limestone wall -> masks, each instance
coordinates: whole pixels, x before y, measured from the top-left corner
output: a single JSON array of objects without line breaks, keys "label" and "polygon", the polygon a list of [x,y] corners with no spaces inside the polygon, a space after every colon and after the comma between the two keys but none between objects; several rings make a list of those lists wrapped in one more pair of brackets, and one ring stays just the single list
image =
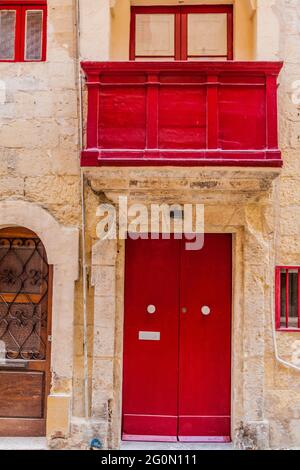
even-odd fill
[{"label": "limestone wall", "polygon": [[[300,78],[300,0],[278,0],[269,2],[272,12],[278,24],[273,26],[272,34],[270,27],[265,28],[266,39],[265,44],[277,28],[279,32],[279,41],[274,43],[276,53],[274,58],[284,59],[284,69],[280,76],[279,103],[280,146],[283,152],[284,165],[279,179],[276,186],[277,197],[275,261],[277,265],[300,265],[300,114],[300,106],[293,103],[292,91],[294,82]],[[267,314],[265,321],[266,350],[265,355],[265,398],[266,416],[270,424],[270,431],[271,445],[275,447],[300,446],[300,372],[294,371],[278,364],[274,359],[274,348],[271,336],[271,317]],[[277,337],[279,352],[283,359],[299,365],[300,345],[300,333],[278,333]],[[271,312],[274,316],[274,302]],[[272,284],[269,289],[274,289]]]},{"label": "limestone wall", "polygon": [[[48,42],[46,62],[14,63],[0,63],[0,84],[1,88],[0,119],[0,201],[13,199],[34,203],[50,214],[62,226],[80,228],[81,207],[80,202],[80,184],[78,138],[79,132],[77,102],[78,97],[77,86],[76,37],[75,25],[76,21],[75,0],[48,0]],[[55,272],[57,283],[58,316],[61,317],[57,324],[61,330],[66,320],[71,338],[70,346],[73,350],[73,322],[79,332],[82,321],[81,299],[82,293],[79,285],[76,295],[77,299],[75,321],[73,317],[73,300],[72,285],[69,291],[60,290],[64,286],[70,266],[77,266],[77,273],[72,282],[78,277],[78,249],[74,248],[67,264],[62,269],[62,274]],[[54,414],[48,428],[63,435],[69,432],[69,412],[70,402],[62,397],[72,389],[72,374],[73,358],[65,354],[69,347],[62,343],[68,341],[65,335],[60,348],[61,363],[68,357],[67,371],[71,370],[71,378],[53,373],[52,392],[62,395],[61,409],[59,403],[55,401],[60,421],[53,427]],[[24,226],[28,217],[27,228],[41,226],[40,236],[44,235],[44,230],[48,230],[51,243],[58,256],[68,253],[68,249],[57,237],[49,225],[45,227],[37,214],[38,220],[33,220],[33,210],[27,210],[24,205]],[[82,395],[82,374],[81,363],[75,362],[74,380],[75,388],[73,407],[76,413],[82,413],[82,404],[76,398]],[[11,216],[7,223],[12,223],[18,206],[11,205]],[[78,344],[83,344],[76,334],[78,341],[75,345],[75,356],[82,354]],[[67,300],[71,299],[71,309]],[[69,320],[71,314],[71,329]],[[53,416],[50,410],[49,417]]]},{"label": "limestone wall", "polygon": [[75,51],[75,0],[48,0],[48,40],[47,61],[34,63],[0,63],[0,77],[4,89],[0,110],[0,191],[1,197],[18,197],[41,204],[50,211],[61,222],[67,224],[77,224],[80,216],[79,187],[78,130]]}]

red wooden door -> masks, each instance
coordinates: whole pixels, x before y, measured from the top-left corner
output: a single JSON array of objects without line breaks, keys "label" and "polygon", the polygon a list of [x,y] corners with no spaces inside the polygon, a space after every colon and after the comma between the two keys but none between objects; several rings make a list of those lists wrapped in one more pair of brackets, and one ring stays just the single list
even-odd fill
[{"label": "red wooden door", "polygon": [[181,277],[180,294],[181,302],[180,325],[180,356],[178,410],[179,419],[178,432],[179,440],[184,441],[230,440],[230,395],[231,339],[231,294],[232,276],[231,269],[232,247],[231,235],[219,234],[205,235],[204,249],[197,251],[191,251],[181,250]]},{"label": "red wooden door", "polygon": [[124,343],[123,408],[123,439],[144,440],[184,440],[189,441],[230,440],[230,366],[231,292],[231,235],[206,235],[203,249],[199,251],[186,251],[184,241],[174,240],[128,240],[126,248],[125,312]]},{"label": "red wooden door", "polygon": [[[126,250],[125,317],[123,395],[123,439],[130,439],[147,437],[154,440],[166,439],[177,440],[177,415],[178,401],[177,397],[178,379],[178,340],[179,326],[178,322],[179,278],[179,266],[180,240],[127,240]],[[147,313],[152,311],[151,306],[157,309],[152,313]]]}]

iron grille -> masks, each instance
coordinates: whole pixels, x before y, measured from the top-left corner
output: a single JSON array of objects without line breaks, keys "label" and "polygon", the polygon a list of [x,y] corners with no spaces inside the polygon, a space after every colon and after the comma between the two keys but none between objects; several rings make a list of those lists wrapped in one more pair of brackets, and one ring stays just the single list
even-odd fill
[{"label": "iron grille", "polygon": [[7,359],[46,360],[48,300],[49,268],[44,247],[41,241],[37,238],[0,237],[0,340],[5,349],[5,355]]}]

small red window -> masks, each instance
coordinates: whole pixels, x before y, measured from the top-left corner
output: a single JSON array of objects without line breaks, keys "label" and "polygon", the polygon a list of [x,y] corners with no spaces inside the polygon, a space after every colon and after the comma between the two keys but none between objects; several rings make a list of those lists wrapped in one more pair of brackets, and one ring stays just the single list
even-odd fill
[{"label": "small red window", "polygon": [[37,61],[46,61],[46,55],[47,4],[46,0],[32,0],[28,1],[22,0],[4,1],[0,0],[0,61],[16,62]]},{"label": "small red window", "polygon": [[300,330],[300,299],[299,295],[300,289],[300,267],[276,267],[276,326],[277,330],[290,331],[296,331]]}]

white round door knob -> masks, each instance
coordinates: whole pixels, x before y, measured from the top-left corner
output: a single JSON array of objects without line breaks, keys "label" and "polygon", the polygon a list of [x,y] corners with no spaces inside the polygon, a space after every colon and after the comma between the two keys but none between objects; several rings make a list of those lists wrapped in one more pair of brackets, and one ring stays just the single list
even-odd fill
[{"label": "white round door knob", "polygon": [[206,316],[208,316],[211,312],[210,308],[207,306],[203,306],[201,309],[202,314]]},{"label": "white round door knob", "polygon": [[148,313],[150,314],[154,314],[156,311],[156,307],[153,305],[148,305],[147,310]]}]

